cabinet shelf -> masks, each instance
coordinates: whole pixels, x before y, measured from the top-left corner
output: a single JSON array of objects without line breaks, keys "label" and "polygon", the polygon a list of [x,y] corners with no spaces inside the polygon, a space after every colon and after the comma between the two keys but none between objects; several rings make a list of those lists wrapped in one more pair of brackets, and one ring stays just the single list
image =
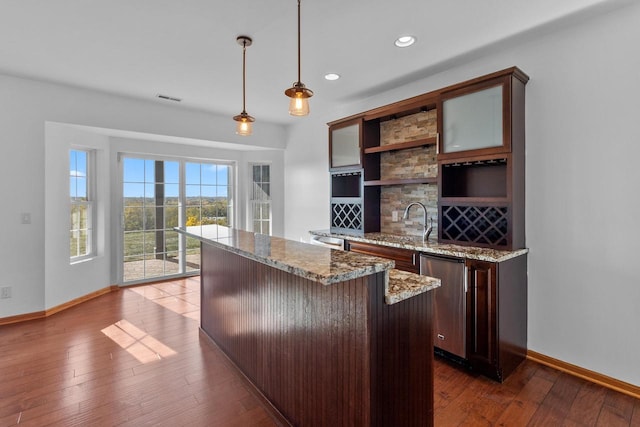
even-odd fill
[{"label": "cabinet shelf", "polygon": [[416,178],[396,179],[372,180],[364,181],[364,186],[376,186],[395,185],[418,184],[437,184],[438,177],[424,177],[422,178]]},{"label": "cabinet shelf", "polygon": [[369,147],[364,149],[364,154],[369,154],[382,152],[386,152],[419,147],[433,145],[437,144],[437,137],[430,137],[421,139],[410,141],[400,143],[390,144],[382,146]]},{"label": "cabinet shelf", "polygon": [[440,203],[450,205],[474,205],[479,204],[486,205],[507,206],[510,200],[506,197],[440,197]]}]

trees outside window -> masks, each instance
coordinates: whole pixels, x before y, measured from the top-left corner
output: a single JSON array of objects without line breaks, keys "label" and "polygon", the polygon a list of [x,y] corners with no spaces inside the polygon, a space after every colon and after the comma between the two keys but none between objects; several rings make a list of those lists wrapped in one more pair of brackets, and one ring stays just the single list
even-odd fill
[{"label": "trees outside window", "polygon": [[90,150],[71,149],[69,156],[70,222],[70,258],[71,262],[90,257],[94,254],[93,235],[93,213],[94,209],[93,190],[93,186],[94,174],[91,166],[93,154]]}]

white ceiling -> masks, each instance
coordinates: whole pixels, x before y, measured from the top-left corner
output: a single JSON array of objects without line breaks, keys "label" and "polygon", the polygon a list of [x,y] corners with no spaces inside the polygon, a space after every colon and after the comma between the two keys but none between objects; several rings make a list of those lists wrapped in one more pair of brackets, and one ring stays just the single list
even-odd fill
[{"label": "white ceiling", "polygon": [[[0,0],[0,73],[22,76],[96,89],[111,93],[169,103],[155,98],[158,93],[184,99],[177,105],[232,116],[242,110],[241,85],[242,49],[236,42],[237,35],[249,35],[255,43],[247,49],[247,111],[258,120],[286,124],[298,119],[290,117],[287,112],[288,100],[282,92],[297,79],[296,50],[296,0]],[[316,93],[311,102],[311,115],[316,108],[327,108],[348,98],[362,97],[453,66],[476,54],[503,47],[515,39],[519,41],[624,4],[628,0],[302,0],[302,81]],[[414,34],[418,40],[413,47],[398,49],[392,43],[402,34]],[[337,72],[343,77],[335,82],[324,81],[323,75],[328,72]]]}]

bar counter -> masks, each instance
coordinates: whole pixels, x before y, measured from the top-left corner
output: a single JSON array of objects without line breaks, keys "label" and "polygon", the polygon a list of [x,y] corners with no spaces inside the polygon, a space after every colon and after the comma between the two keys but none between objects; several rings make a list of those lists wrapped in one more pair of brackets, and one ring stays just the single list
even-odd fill
[{"label": "bar counter", "polygon": [[440,285],[437,280],[393,270],[393,261],[217,226],[205,226],[178,230],[201,241],[201,332],[220,348],[275,410],[282,424],[302,426],[348,425],[353,426],[433,426],[433,386],[432,303],[430,290]]}]

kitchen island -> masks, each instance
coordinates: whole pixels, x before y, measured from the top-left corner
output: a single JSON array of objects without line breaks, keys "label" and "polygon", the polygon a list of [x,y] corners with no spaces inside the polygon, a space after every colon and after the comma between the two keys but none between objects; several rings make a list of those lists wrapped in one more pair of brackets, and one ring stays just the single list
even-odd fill
[{"label": "kitchen island", "polygon": [[325,425],[377,426],[433,426],[433,378],[432,309],[431,290],[439,286],[439,280],[395,270],[393,261],[217,226],[203,226],[178,230],[201,241],[201,331],[221,349],[259,392],[267,399],[286,424],[306,426]]}]

